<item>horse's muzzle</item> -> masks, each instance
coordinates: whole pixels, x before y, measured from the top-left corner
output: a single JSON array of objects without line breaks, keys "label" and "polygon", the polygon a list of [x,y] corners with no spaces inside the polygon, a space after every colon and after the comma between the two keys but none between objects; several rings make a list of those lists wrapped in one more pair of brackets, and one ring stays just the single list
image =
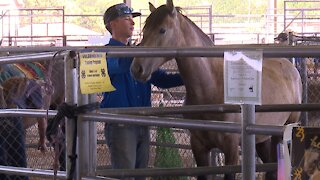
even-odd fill
[{"label": "horse's muzzle", "polygon": [[145,82],[150,78],[149,75],[147,75],[140,64],[132,63],[130,68],[132,76],[137,80],[143,82]]}]

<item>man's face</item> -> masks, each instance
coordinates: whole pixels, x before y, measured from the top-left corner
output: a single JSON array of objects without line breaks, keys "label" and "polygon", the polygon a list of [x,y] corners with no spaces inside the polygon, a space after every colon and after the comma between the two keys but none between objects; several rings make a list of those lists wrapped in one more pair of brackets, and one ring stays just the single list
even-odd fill
[{"label": "man's face", "polygon": [[133,35],[134,25],[136,23],[134,23],[132,15],[126,15],[119,17],[112,21],[110,23],[112,30],[112,34],[118,34],[116,35],[129,38]]}]

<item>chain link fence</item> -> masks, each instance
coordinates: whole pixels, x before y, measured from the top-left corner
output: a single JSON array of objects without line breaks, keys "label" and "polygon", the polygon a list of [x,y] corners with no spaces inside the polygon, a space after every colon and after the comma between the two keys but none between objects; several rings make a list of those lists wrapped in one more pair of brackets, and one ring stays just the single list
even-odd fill
[{"label": "chain link fence", "polygon": [[[38,150],[40,143],[37,121],[35,118],[17,117],[1,117],[0,120],[1,125],[0,128],[0,164],[2,165],[18,167],[26,167],[46,169],[51,169],[53,160],[53,156],[50,151],[45,154],[43,154]],[[43,100],[41,94],[41,89],[39,85],[38,87],[36,81],[29,76],[33,76],[36,80],[41,78],[37,76],[44,73],[40,63],[26,63],[24,64],[5,64],[1,65],[0,78],[1,88],[0,99],[1,108],[9,108],[38,109],[42,108]],[[26,177],[20,176],[16,176],[0,175],[0,179],[27,179]],[[42,127],[45,128],[44,123]]]},{"label": "chain link fence", "polygon": [[[320,103],[320,94],[318,90],[320,86],[320,73],[319,64],[320,62],[318,57],[314,57],[302,58],[297,57],[292,59],[300,73],[303,83],[306,84],[306,88],[304,88],[304,92],[303,103]],[[296,46],[311,46],[320,44],[320,37],[316,34],[307,36],[301,35],[303,36],[295,35],[289,32],[289,43]],[[301,117],[305,118],[306,125],[311,126],[320,126],[319,120],[320,114],[316,111],[312,111],[310,112],[304,112],[308,115]]]},{"label": "chain link fence", "polygon": [[[1,117],[2,129],[0,134],[1,142],[6,144],[1,147],[6,147],[11,148],[10,152],[0,153],[2,154],[12,155],[11,159],[15,160],[17,164],[6,164],[4,165],[23,166],[39,169],[53,169],[54,157],[54,151],[52,147],[43,155],[38,149],[39,135],[38,126],[33,119],[30,124],[25,119],[17,118],[9,118]],[[155,127],[151,127],[151,143],[149,167],[195,167],[195,162],[191,150],[189,140],[190,142],[189,131],[182,129],[171,129]],[[159,89],[156,87],[152,87],[153,92],[152,97],[152,107],[167,106],[181,106],[185,97],[185,91],[184,87],[173,88],[169,89]],[[97,135],[98,139],[97,154],[97,164],[99,169],[110,168],[110,155],[107,147],[105,143],[104,130],[104,123],[97,123]],[[319,102],[320,95],[317,92],[319,82],[318,73],[314,59],[311,58],[307,60],[307,66],[309,75],[308,84],[309,98],[310,102]],[[6,83],[10,78],[9,74],[3,72],[9,72],[5,67],[12,69],[17,65],[14,64],[6,64],[6,66],[1,66],[2,70],[0,76],[2,80],[2,85],[24,88],[23,84],[11,83]],[[212,164],[223,165],[223,155],[217,151],[211,152],[218,155],[212,155]],[[177,73],[177,68],[175,62],[171,62],[161,67],[172,73]],[[9,102],[8,97],[20,97],[15,95],[20,92],[11,90],[6,93],[12,94],[4,96],[7,104]],[[308,117],[318,119],[318,112],[314,115],[310,114]],[[56,82],[61,83],[61,79],[52,79],[53,83]],[[12,103],[10,108],[16,108],[16,104]],[[4,159],[11,163],[9,159],[6,157],[0,160]],[[34,100],[38,97],[36,97],[26,100]],[[34,105],[32,101],[26,104]],[[40,179],[31,177],[30,179]],[[20,76],[15,74],[15,76]]]},{"label": "chain link fence", "polygon": [[[18,162],[19,165],[15,164],[6,164],[4,165],[23,166],[39,169],[53,169],[54,156],[54,152],[52,148],[49,148],[45,155],[38,150],[38,145],[39,137],[37,124],[32,123],[23,129],[23,124],[27,125],[26,120],[19,118],[9,118],[1,117],[1,142],[7,144],[1,146],[13,148],[11,152],[0,153],[14,156],[14,160]],[[195,167],[195,164],[189,143],[190,139],[188,130],[179,129],[167,129],[155,127],[151,127],[151,139],[150,160],[149,167],[164,167],[168,166],[179,167]],[[182,106],[185,95],[185,89],[182,87],[168,89],[168,90],[152,87],[153,92],[152,97],[152,107],[167,106]],[[110,168],[110,155],[107,146],[105,145],[104,130],[104,123],[97,123],[97,135],[98,139],[97,156],[98,169]],[[319,83],[318,80],[318,69],[316,69],[316,62],[312,58],[307,60],[307,66],[309,75],[308,84],[309,98],[310,102],[319,102],[319,95],[316,91]],[[15,64],[6,64],[6,66],[1,65],[2,70],[0,76],[2,80],[2,86],[7,85],[23,88],[23,84],[12,83],[6,83],[9,78],[10,80],[10,73],[6,74],[5,67],[10,68],[12,70]],[[5,95],[5,103],[12,102],[10,108],[16,108],[16,104],[6,98],[11,97],[20,97],[18,96],[13,96],[20,93],[16,91],[11,90],[6,92],[12,95]],[[167,71],[173,73],[177,72],[177,66],[173,61],[163,66]],[[213,155],[213,162],[220,165],[223,164],[223,156],[218,152],[212,152],[218,154],[218,157]],[[52,79],[53,83],[56,82],[61,83],[61,79]],[[318,115],[310,115],[310,117],[317,119]],[[33,101],[28,103],[28,105],[35,105]],[[0,158],[0,160],[6,159],[6,161],[10,161],[7,157],[5,158]],[[37,96],[33,98],[27,100],[35,100]],[[164,161],[164,159],[171,160],[168,162]],[[38,178],[30,178],[34,179]]]}]

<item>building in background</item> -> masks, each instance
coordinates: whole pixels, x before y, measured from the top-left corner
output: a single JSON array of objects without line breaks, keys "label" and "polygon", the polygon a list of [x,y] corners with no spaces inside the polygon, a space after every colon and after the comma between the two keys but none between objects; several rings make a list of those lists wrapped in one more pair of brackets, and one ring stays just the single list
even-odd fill
[{"label": "building in background", "polygon": [[24,5],[23,0],[0,0],[0,21],[1,25],[0,32],[0,39],[11,36],[11,34],[15,34],[17,32],[15,32],[19,27],[19,13],[18,9],[24,7]]}]

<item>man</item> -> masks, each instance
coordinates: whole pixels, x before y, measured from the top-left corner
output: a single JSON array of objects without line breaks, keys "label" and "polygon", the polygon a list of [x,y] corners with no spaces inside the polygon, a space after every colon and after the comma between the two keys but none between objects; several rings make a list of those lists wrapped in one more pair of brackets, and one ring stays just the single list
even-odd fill
[{"label": "man", "polygon": [[[101,103],[101,108],[126,107],[146,107],[151,106],[151,83],[162,88],[166,88],[184,85],[179,74],[167,74],[165,71],[159,70],[155,72],[149,82],[143,83],[136,81],[131,75],[130,68],[133,58],[118,58],[107,58],[108,71],[111,82],[116,89],[115,91],[103,93],[103,99]],[[147,168],[149,156],[149,145],[150,139],[149,128],[146,126],[130,125],[126,124],[108,123],[105,129],[105,137],[110,150],[112,167],[118,169]],[[107,30],[111,33],[112,37],[108,45],[113,46],[124,46],[128,45],[134,29],[134,23],[133,18],[142,15],[134,11],[122,2],[121,4],[117,4],[107,9],[104,15],[104,23]],[[134,178],[137,179],[145,179],[143,178]]]}]

